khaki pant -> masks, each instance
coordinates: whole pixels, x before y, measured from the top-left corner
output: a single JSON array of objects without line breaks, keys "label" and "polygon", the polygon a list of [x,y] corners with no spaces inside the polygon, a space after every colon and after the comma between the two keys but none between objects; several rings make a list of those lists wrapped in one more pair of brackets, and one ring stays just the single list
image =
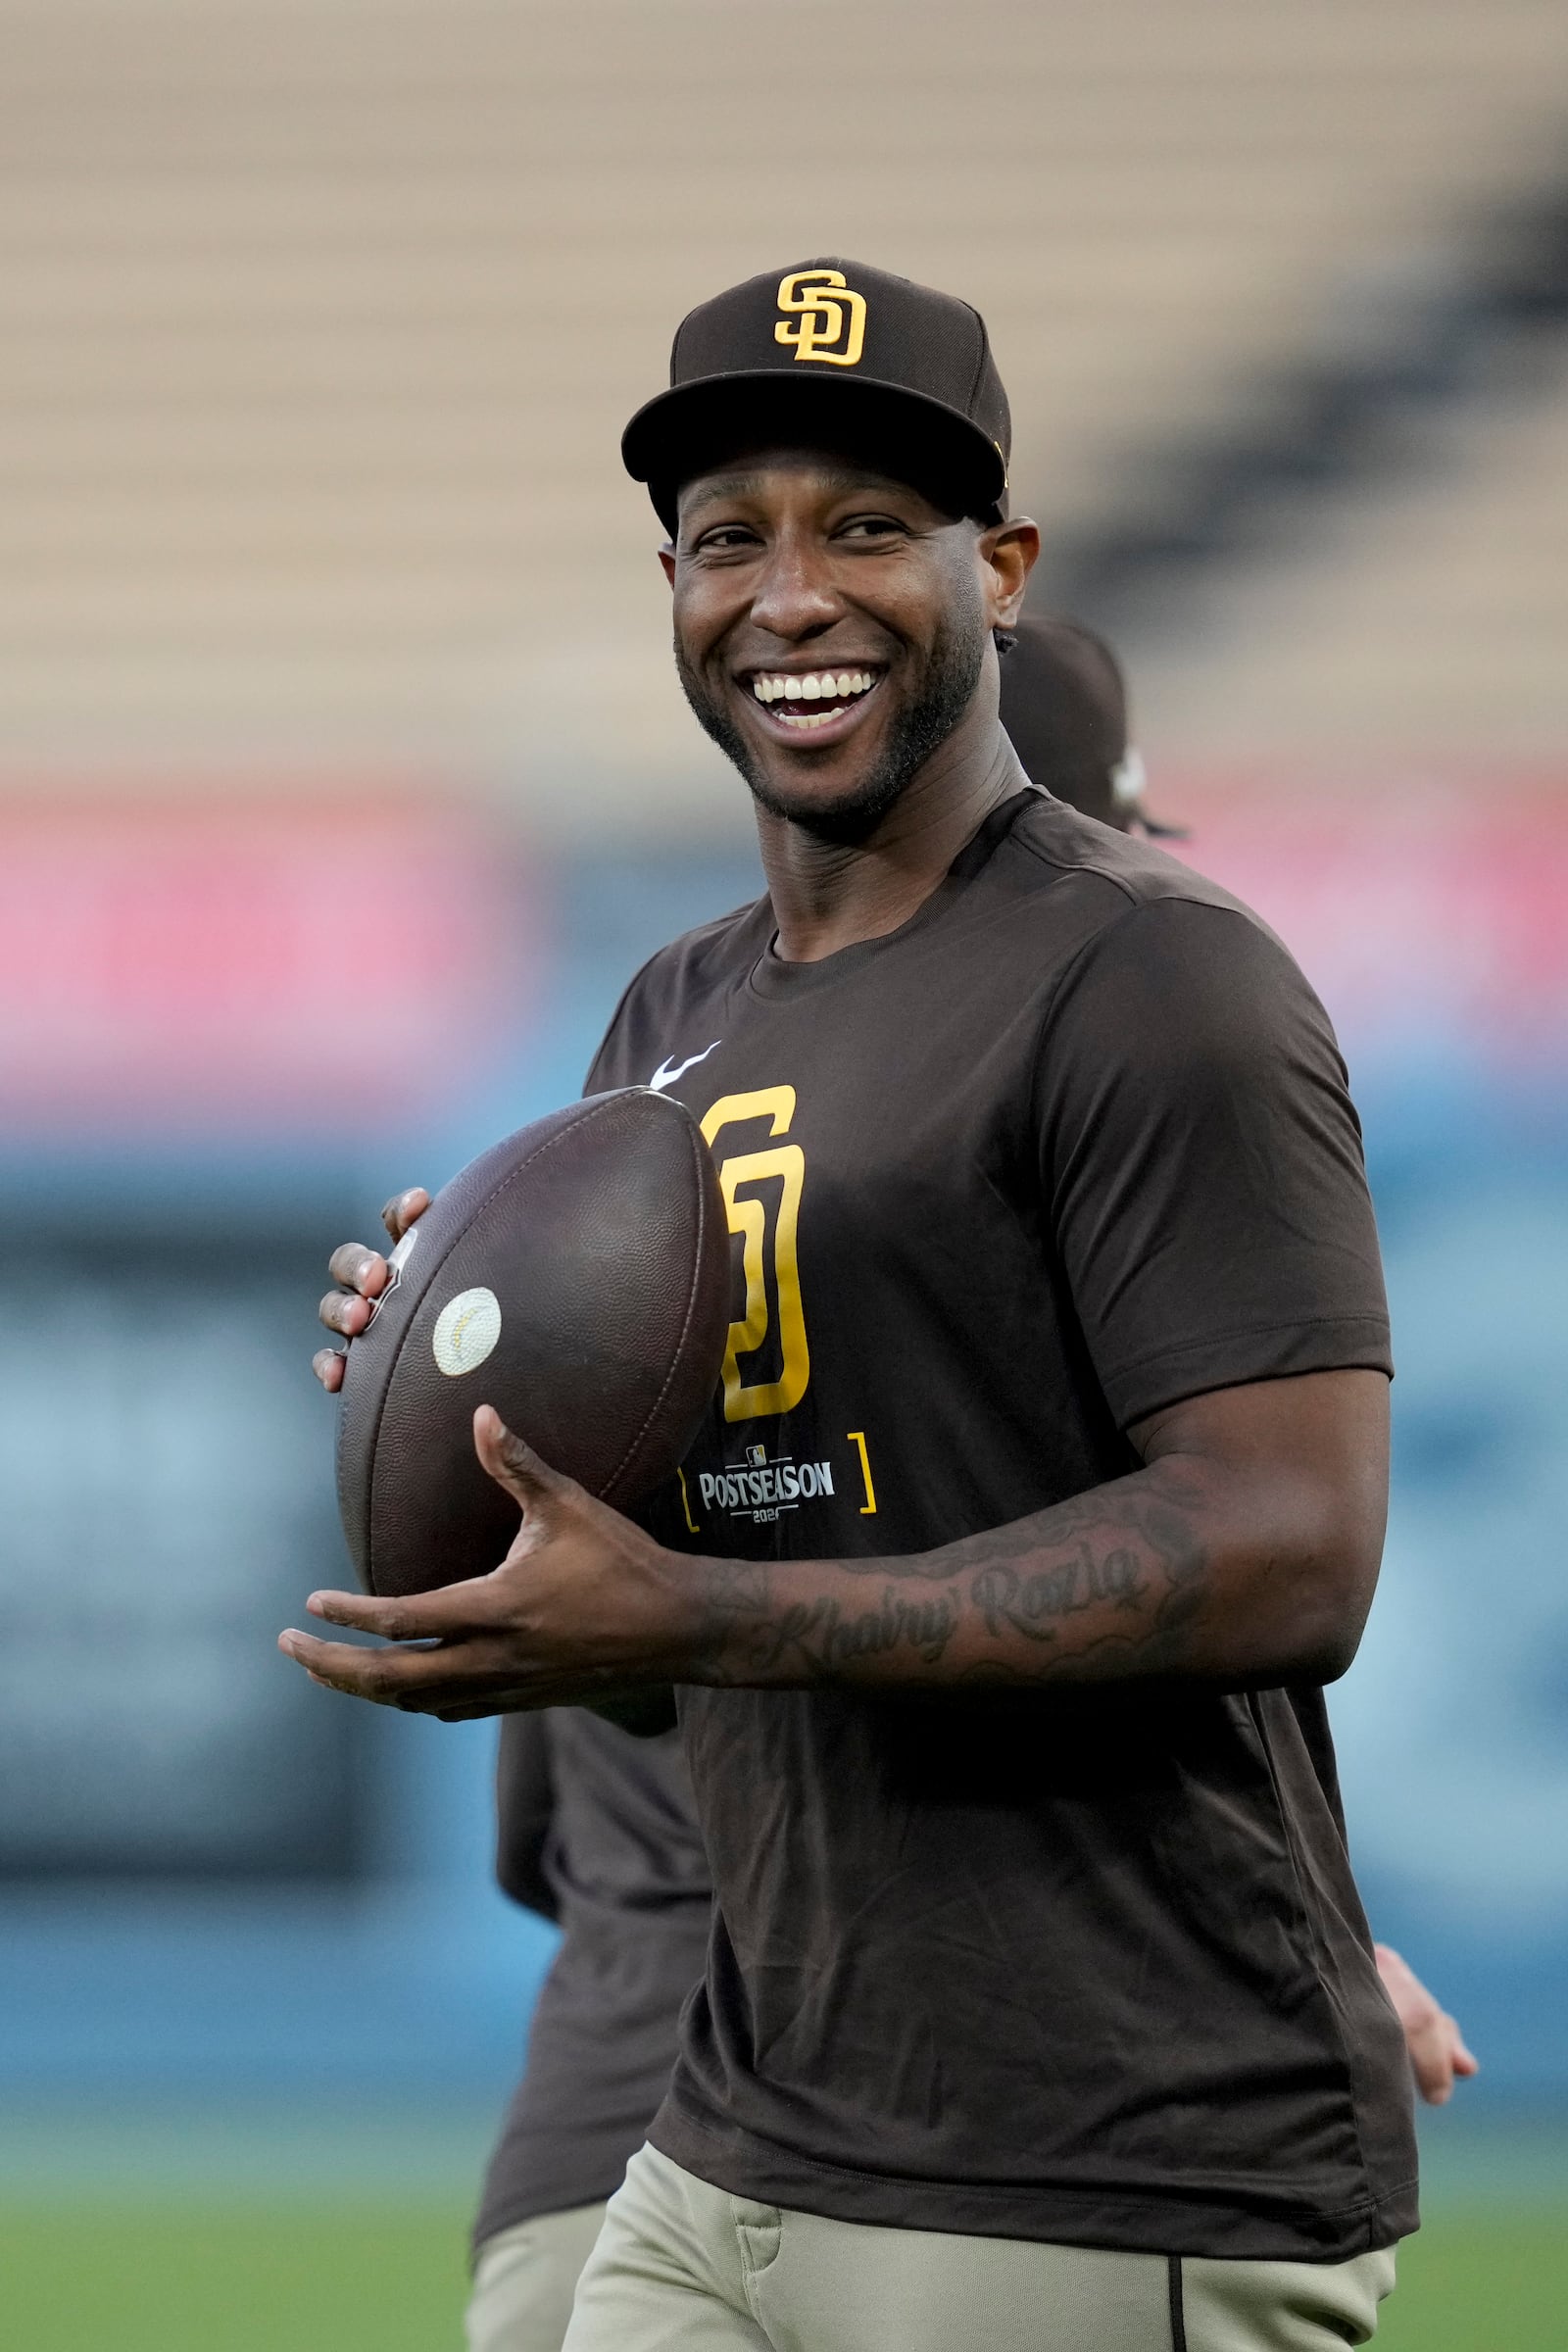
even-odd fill
[{"label": "khaki pant", "polygon": [[561,2352],[578,2277],[600,2231],[606,2209],[601,2202],[533,2218],[487,2240],[479,2250],[466,2322],[466,2352]]},{"label": "khaki pant", "polygon": [[732,2197],[646,2147],[633,2158],[579,2284],[564,2352],[1336,2352],[1371,2339],[1379,2303],[1394,2284],[1394,2255],[1381,2251],[1336,2266],[1172,2258],[847,2224]]}]

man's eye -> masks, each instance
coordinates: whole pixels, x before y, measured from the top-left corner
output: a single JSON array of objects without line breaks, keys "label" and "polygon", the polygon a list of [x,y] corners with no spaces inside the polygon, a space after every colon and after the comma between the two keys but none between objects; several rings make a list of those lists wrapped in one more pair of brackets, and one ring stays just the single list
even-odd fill
[{"label": "man's eye", "polygon": [[903,535],[905,528],[897,519],[886,515],[856,515],[840,526],[837,536],[862,539]]},{"label": "man's eye", "polygon": [[756,533],[746,526],[738,525],[717,526],[702,535],[696,543],[698,552],[723,552],[760,544]]}]

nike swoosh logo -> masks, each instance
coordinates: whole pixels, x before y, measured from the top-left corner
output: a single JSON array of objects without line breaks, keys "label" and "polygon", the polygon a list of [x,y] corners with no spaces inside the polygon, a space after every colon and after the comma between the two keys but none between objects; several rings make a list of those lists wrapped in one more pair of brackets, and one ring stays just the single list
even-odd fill
[{"label": "nike swoosh logo", "polygon": [[650,1091],[663,1091],[690,1068],[707,1059],[722,1041],[714,1041],[709,1048],[672,1066],[667,1060],[662,1063],[649,1082]]}]

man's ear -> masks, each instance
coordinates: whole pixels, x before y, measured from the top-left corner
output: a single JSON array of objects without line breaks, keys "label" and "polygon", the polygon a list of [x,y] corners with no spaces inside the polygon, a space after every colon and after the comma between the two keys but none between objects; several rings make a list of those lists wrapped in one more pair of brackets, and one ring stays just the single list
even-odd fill
[{"label": "man's ear", "polygon": [[673,541],[666,540],[658,551],[660,561],[671,589],[674,585],[676,564],[676,551]]},{"label": "man's ear", "polygon": [[1040,530],[1028,517],[1017,517],[987,529],[980,538],[980,556],[989,575],[990,598],[989,626],[1010,630],[1018,620],[1029,576],[1040,554]]}]

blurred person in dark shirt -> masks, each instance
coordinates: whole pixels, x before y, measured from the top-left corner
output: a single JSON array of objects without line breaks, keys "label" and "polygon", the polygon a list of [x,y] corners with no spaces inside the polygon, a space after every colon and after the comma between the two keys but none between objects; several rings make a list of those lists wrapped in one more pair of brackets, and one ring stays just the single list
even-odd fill
[{"label": "blurred person in dark shirt", "polygon": [[582,1708],[508,1716],[501,1728],[497,1780],[497,1876],[511,1898],[560,1926],[564,1936],[529,2025],[526,2064],[488,2165],[474,2230],[475,2278],[467,2318],[468,2352],[558,2352],[569,2319],[574,2287],[612,2195],[667,2088],[681,2006],[705,1972],[712,1892],[678,1731],[640,1740]]},{"label": "blurred person in dark shirt", "polygon": [[[562,1941],[531,2023],[526,2065],[490,2160],[474,2230],[475,2282],[467,2319],[469,2352],[560,2352],[578,2273],[597,2237],[604,2211],[664,2094],[675,2054],[679,2010],[704,1970],[712,1892],[678,1734],[637,1740],[584,1710],[555,1710],[504,1719],[498,1767],[498,1880],[512,1899],[562,1927]],[[1113,829],[1172,833],[1146,809],[1144,763],[1129,742],[1125,682],[1112,651],[1093,632],[1065,619],[1026,614],[1002,666],[1002,721],[1032,783]],[[1395,1950],[1377,1946],[1379,1974],[1401,2021],[1420,2096],[1439,2105],[1476,2066],[1454,2024]]]}]

